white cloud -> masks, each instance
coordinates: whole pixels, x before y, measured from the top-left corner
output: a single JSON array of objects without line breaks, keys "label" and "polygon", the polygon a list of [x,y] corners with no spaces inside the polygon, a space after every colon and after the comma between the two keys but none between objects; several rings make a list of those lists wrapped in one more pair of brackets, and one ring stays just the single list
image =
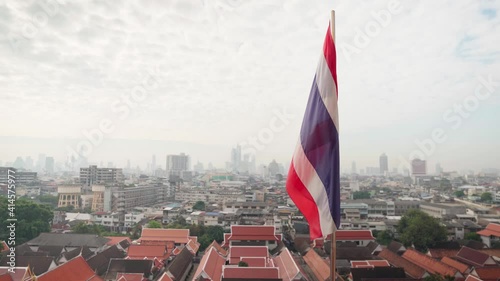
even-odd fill
[{"label": "white cloud", "polygon": [[[146,138],[196,142],[230,146],[248,137],[267,125],[274,109],[286,106],[299,116],[260,158],[267,160],[274,158],[273,153],[284,163],[293,149],[328,21],[331,7],[337,10],[336,32],[338,45],[353,42],[357,29],[363,30],[377,12],[387,9],[389,1],[360,1],[314,2],[302,0],[284,1],[210,1],[131,1],[116,3],[89,1],[64,1],[63,5],[47,10],[39,3],[63,3],[54,1],[25,3],[10,0],[0,7],[0,95],[2,116],[16,116],[1,126],[2,135],[80,138],[82,129],[95,127],[101,118],[116,119],[120,128],[109,138]],[[477,82],[477,74],[498,74],[499,18],[495,13],[500,5],[496,2],[466,1],[401,1],[402,12],[392,15],[390,24],[349,60],[338,50],[338,62],[341,126],[345,142],[344,160],[351,162],[349,144],[354,136],[377,129],[390,129],[402,125],[421,126],[420,115],[438,116],[446,109],[472,92]],[[126,120],[120,121],[111,110],[111,104],[133,89],[145,74],[158,66],[163,73],[158,77],[158,85]],[[387,140],[387,147],[362,149],[378,154],[391,149],[391,140]],[[28,26],[36,27],[28,39],[22,37]],[[443,120],[423,124],[431,129]],[[16,48],[12,48],[12,38],[20,40]],[[497,95],[488,102],[498,102]]]}]

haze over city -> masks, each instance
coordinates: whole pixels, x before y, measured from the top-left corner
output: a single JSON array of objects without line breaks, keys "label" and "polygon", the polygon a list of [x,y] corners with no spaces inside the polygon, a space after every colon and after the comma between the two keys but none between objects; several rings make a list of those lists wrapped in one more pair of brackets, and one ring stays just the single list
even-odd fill
[{"label": "haze over city", "polygon": [[[343,170],[350,170],[352,161],[356,161],[358,168],[378,165],[378,156],[386,152],[391,170],[419,150],[432,168],[438,162],[447,170],[500,168],[500,158],[494,157],[500,149],[498,125],[500,97],[498,86],[500,37],[494,35],[499,33],[498,2],[492,1],[400,2],[321,1],[313,4],[308,1],[212,1],[130,2],[113,5],[96,1],[81,1],[50,8],[46,20],[33,21],[32,15],[46,10],[36,2],[11,2],[0,5],[0,59],[4,67],[0,74],[2,85],[0,111],[4,117],[0,134],[0,161],[11,162],[19,156],[53,155],[57,161],[65,162],[72,149],[99,127],[102,120],[111,120],[113,129],[103,135],[102,144],[93,145],[87,160],[95,163],[112,161],[118,166],[124,166],[128,159],[144,168],[154,153],[159,165],[165,165],[165,155],[183,152],[190,155],[193,162],[212,163],[221,169],[229,159],[231,148],[257,138],[257,145],[243,146],[243,152],[255,152],[258,164],[267,164],[273,159],[288,166],[295,146],[315,69],[329,18],[328,10],[337,10],[337,42],[341,162]],[[437,128],[440,142],[431,139]],[[482,87],[480,98],[474,95],[478,87]],[[133,93],[142,95],[136,101]]]}]

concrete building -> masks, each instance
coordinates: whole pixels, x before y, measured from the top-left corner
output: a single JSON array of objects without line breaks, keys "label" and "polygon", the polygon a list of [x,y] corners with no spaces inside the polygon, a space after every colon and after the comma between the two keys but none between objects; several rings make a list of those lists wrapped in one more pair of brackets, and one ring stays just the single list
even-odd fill
[{"label": "concrete building", "polygon": [[54,158],[52,157],[46,157],[45,160],[45,172],[48,174],[53,174],[55,170],[54,171],[55,165]]},{"label": "concrete building", "polygon": [[395,216],[401,216],[407,211],[411,209],[419,209],[420,203],[419,201],[403,200],[399,200],[394,202],[395,208]]},{"label": "concrete building", "polygon": [[16,184],[17,185],[32,183],[37,181],[37,173],[35,172],[31,172],[23,171],[16,169],[12,167],[0,167],[0,184],[8,184],[8,180],[9,170],[10,171],[11,179],[14,175]]},{"label": "concrete building", "polygon": [[384,175],[389,171],[388,166],[388,158],[386,154],[384,152],[379,158],[379,164],[380,174]]},{"label": "concrete building", "polygon": [[411,163],[412,172],[412,176],[425,176],[427,173],[426,166],[426,162],[425,160],[421,160],[417,158],[415,159],[413,159]]},{"label": "concrete building", "polygon": [[452,204],[436,203],[432,203],[422,202],[420,205],[420,209],[431,216],[437,218],[441,219],[446,217],[449,216],[453,216],[459,214],[466,214],[466,207],[462,205]]},{"label": "concrete building", "polygon": [[146,185],[127,187],[122,186],[117,188],[113,191],[113,210],[125,213],[126,211],[130,211],[135,207],[148,207],[157,205],[165,203],[167,200],[166,193],[167,185],[157,185],[149,184],[151,185]]},{"label": "concrete building", "polygon": [[95,184],[99,184],[116,185],[123,183],[124,179],[124,176],[121,168],[99,168],[95,165],[92,165],[87,168],[80,168],[80,183],[87,186],[91,186]]},{"label": "concrete building", "polygon": [[132,212],[134,213],[126,213],[125,215],[124,226],[129,228],[132,227],[138,223],[145,218],[144,214],[142,213]]},{"label": "concrete building", "polygon": [[183,153],[179,154],[181,155],[167,155],[166,164],[166,169],[168,177],[172,176],[176,176],[180,177],[182,172],[185,171],[189,171],[190,169],[190,157],[187,155]]},{"label": "concrete building", "polygon": [[74,206],[75,209],[80,209],[81,205],[80,204],[80,197],[82,193],[81,187],[79,186],[72,186],[69,185],[65,186],[59,186],[57,190],[58,190],[58,207],[61,207]]},{"label": "concrete building", "polygon": [[91,210],[95,212],[108,212],[112,210],[112,188],[110,187],[106,187],[103,185],[93,185],[92,188],[93,197]]}]

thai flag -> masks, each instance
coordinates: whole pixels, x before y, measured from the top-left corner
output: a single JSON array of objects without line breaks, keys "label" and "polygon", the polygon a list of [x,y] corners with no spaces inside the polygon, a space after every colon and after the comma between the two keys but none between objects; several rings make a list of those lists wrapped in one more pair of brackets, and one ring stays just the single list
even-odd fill
[{"label": "thai flag", "polygon": [[286,186],[288,194],[309,223],[311,239],[324,238],[338,228],[340,223],[340,185],[339,150],[337,90],[336,55],[334,42],[329,27],[326,36],[310,94],[303,121],[298,142],[293,157],[289,171]]}]

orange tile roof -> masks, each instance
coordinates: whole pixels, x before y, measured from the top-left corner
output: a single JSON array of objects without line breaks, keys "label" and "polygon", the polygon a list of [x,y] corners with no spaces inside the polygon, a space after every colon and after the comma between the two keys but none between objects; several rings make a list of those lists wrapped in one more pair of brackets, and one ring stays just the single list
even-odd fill
[{"label": "orange tile roof", "polygon": [[252,279],[264,280],[265,279],[279,279],[279,269],[275,267],[249,267],[227,266],[223,266],[223,279],[230,278],[247,278],[251,276]]},{"label": "orange tile roof", "polygon": [[477,234],[481,235],[482,236],[489,236],[500,237],[500,224],[490,223],[489,223],[485,229],[477,232]]},{"label": "orange tile roof", "polygon": [[[339,241],[363,240],[370,240],[374,241],[375,239],[372,234],[373,233],[369,230],[337,230],[336,233],[336,240]],[[327,240],[329,240],[328,237]]]},{"label": "orange tile roof", "polygon": [[263,257],[242,257],[241,256],[240,261],[245,262],[247,263],[249,267],[265,267],[268,265],[267,258]]},{"label": "orange tile roof", "polygon": [[211,247],[205,254],[202,258],[198,267],[193,277],[193,280],[198,280],[201,275],[204,278],[209,278],[212,280],[221,280],[222,272],[222,268],[226,261],[226,259],[217,252],[215,247]]},{"label": "orange tile roof", "polygon": [[478,277],[484,281],[495,281],[500,280],[500,266],[495,266],[497,267],[491,267],[477,268],[474,270]]},{"label": "orange tile roof", "polygon": [[269,256],[269,251],[267,246],[232,246],[229,250],[229,254],[228,256],[230,265],[231,264],[237,264],[243,256],[244,257],[259,257],[268,258]]},{"label": "orange tile roof", "polygon": [[131,244],[131,239],[129,237],[125,236],[110,236],[105,238],[111,239],[106,243],[106,245],[111,246],[115,245],[119,243],[124,240],[128,240]]},{"label": "orange tile roof", "polygon": [[189,240],[189,229],[161,229],[147,228],[143,228],[142,230],[141,237],[138,239],[141,241],[173,241],[176,243],[186,244]]},{"label": "orange tile roof", "polygon": [[56,280],[73,281],[83,281],[96,280],[102,281],[102,279],[96,275],[81,256],[79,256],[61,265],[54,269],[43,274],[38,277],[37,281],[52,281]]},{"label": "orange tile roof", "polygon": [[273,258],[274,263],[279,269],[280,274],[280,278],[284,281],[298,280],[302,276],[303,276],[294,259],[290,252],[287,248],[284,248],[279,255]]},{"label": "orange tile roof", "polygon": [[448,257],[445,257],[440,261],[458,270],[459,272],[464,273],[469,270],[469,265],[464,264],[458,261]]},{"label": "orange tile roof", "polygon": [[144,279],[143,274],[139,273],[118,273],[116,277],[116,281],[141,281]]},{"label": "orange tile roof", "polygon": [[158,280],[159,281],[174,281],[167,273],[166,271]]},{"label": "orange tile roof", "polygon": [[391,264],[396,267],[400,267],[404,269],[407,274],[413,278],[418,279],[422,278],[426,273],[425,269],[405,259],[393,252],[387,249],[383,249],[378,255],[380,257],[386,260]]},{"label": "orange tile roof", "polygon": [[215,248],[218,252],[220,254],[224,256],[227,256],[227,251],[223,248],[222,248],[220,244],[219,244],[214,240],[207,248],[205,251],[209,251],[207,250],[211,248],[211,247],[215,247]]},{"label": "orange tile roof", "polygon": [[469,274],[467,278],[466,277],[465,281],[484,281],[475,276]]},{"label": "orange tile roof", "polygon": [[456,255],[457,259],[465,263],[476,266],[483,266],[487,264],[496,264],[491,258],[488,254],[481,252],[465,246],[464,245]]},{"label": "orange tile roof", "polygon": [[267,241],[272,240],[277,241],[282,240],[280,236],[275,234],[275,227],[271,225],[231,225],[231,231],[230,235],[224,237],[224,244],[231,240],[265,240]]},{"label": "orange tile roof", "polygon": [[0,241],[0,244],[4,245],[3,246],[2,250],[1,251],[1,252],[8,251],[9,251],[9,247],[5,241]]},{"label": "orange tile roof", "polygon": [[384,267],[390,267],[390,265],[388,261],[384,260],[366,260],[364,261],[351,261],[351,268],[359,268],[363,267],[365,268]]},{"label": "orange tile roof", "polygon": [[483,249],[477,250],[483,253],[490,255],[488,256],[493,256],[499,258],[500,258],[500,249],[493,249],[489,248],[487,249]]},{"label": "orange tile roof", "polygon": [[157,258],[161,260],[168,258],[169,254],[166,249],[165,246],[161,245],[130,245],[128,249],[127,250],[127,254],[130,259],[144,259],[144,258],[152,260],[155,258]]},{"label": "orange tile roof", "polygon": [[434,259],[413,249],[409,248],[402,256],[402,257],[419,266],[423,268],[427,271],[432,274],[439,274],[443,276],[449,275],[455,277],[457,273],[461,275],[458,270],[448,265]]},{"label": "orange tile roof", "polygon": [[196,253],[197,253],[200,246],[200,243],[199,243],[195,241],[190,239],[186,245],[187,246],[189,251],[194,255],[196,255]]},{"label": "orange tile roof", "polygon": [[31,272],[28,267],[16,267],[14,273],[8,273],[9,267],[0,267],[0,280],[5,281],[15,281],[19,280],[28,281],[35,280],[32,274],[31,276],[32,278],[30,278],[30,271]]},{"label": "orange tile roof", "polygon": [[458,253],[459,249],[429,249],[429,250],[428,254],[433,258],[437,259],[441,259],[445,257],[453,257]]},{"label": "orange tile roof", "polygon": [[327,262],[327,261],[322,258],[313,250],[309,250],[306,255],[303,256],[304,260],[309,267],[310,267],[314,274],[317,279],[317,280],[322,281],[326,280],[330,278],[330,267]]}]

